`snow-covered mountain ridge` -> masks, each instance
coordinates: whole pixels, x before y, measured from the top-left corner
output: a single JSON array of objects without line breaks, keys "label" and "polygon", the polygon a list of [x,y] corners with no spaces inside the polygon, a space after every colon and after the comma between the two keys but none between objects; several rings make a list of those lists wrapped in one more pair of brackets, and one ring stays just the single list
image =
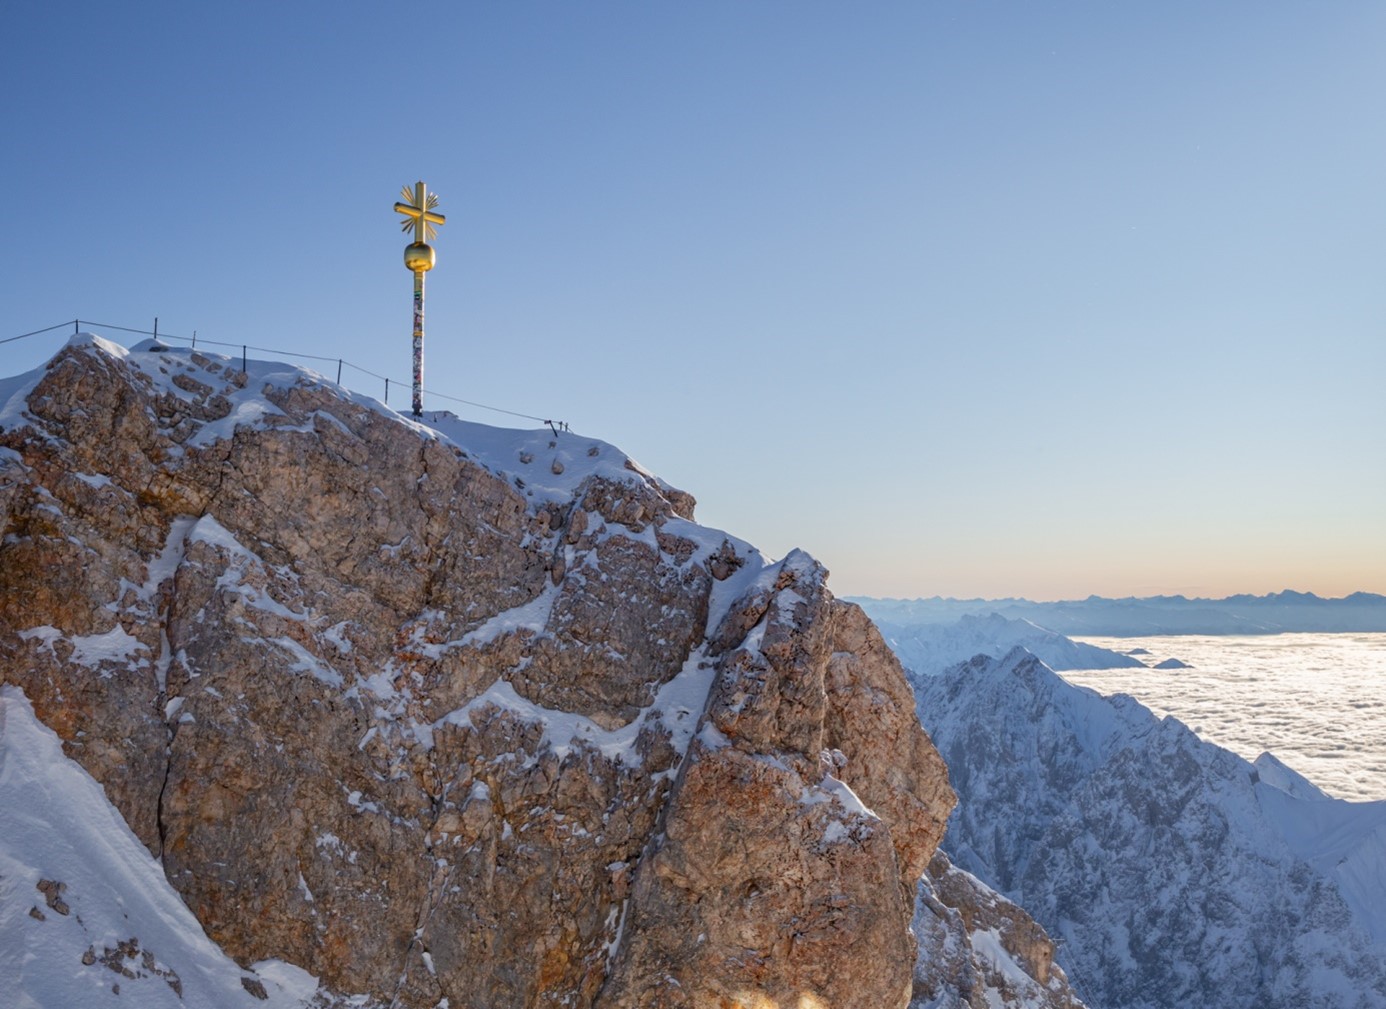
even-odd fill
[{"label": "snow-covered mountain ridge", "polygon": [[892,649],[907,669],[923,674],[932,674],[982,653],[999,659],[1015,647],[1023,647],[1055,670],[1098,669],[1143,666],[1140,660],[1118,652],[1075,641],[1026,620],[1008,618],[994,612],[986,615],[965,615],[952,624],[893,624],[876,618],[868,604],[862,608],[873,618]]},{"label": "snow-covered mountain ridge", "polygon": [[1386,1006],[1386,806],[1330,799],[1270,757],[1258,767],[1198,738],[1174,718],[1159,719],[1128,696],[1105,697],[1070,685],[1022,649],[999,660],[980,656],[939,676],[914,679],[920,715],[946,760],[960,798],[944,842],[955,861],[1025,906],[1064,944],[1060,956],[1081,996],[1108,1009],[1150,1009],[1194,1005],[1227,1009]]},{"label": "snow-covered mountain ridge", "polygon": [[912,600],[850,597],[881,623],[902,627],[955,622],[963,616],[996,613],[1012,619],[1024,619],[1057,633],[1070,636],[1129,637],[1187,634],[1220,635],[1270,634],[1292,632],[1386,632],[1386,596],[1358,591],[1342,598],[1323,598],[1311,593],[1286,591],[1262,596],[1236,595],[1220,599],[1187,598],[1182,596],[1112,599],[1095,596],[1082,600],[1038,602],[1023,599],[963,600],[936,597]]},{"label": "snow-covered mountain ridge", "polygon": [[[1031,991],[1006,971],[978,981],[1022,918],[987,899],[972,930],[968,886],[951,883],[936,918],[959,976],[930,978],[941,958],[917,957],[907,926],[953,799],[941,761],[922,731],[900,667],[861,610],[833,599],[819,564],[800,551],[774,563],[740,540],[692,522],[693,502],[605,443],[564,432],[503,432],[433,414],[419,424],[301,369],[143,345],[130,350],[90,337],[75,340],[40,371],[0,382],[0,746],[30,748],[47,725],[73,763],[46,778],[34,764],[6,755],[0,776],[29,809],[0,835],[7,866],[0,957],[15,963],[19,1004],[60,1005],[73,985],[112,990],[135,957],[141,991],[175,991],[168,978],[205,977],[211,1000],[273,997],[355,1005],[540,1007],[906,1005],[914,975],[940,998],[1018,1006],[1072,1005],[1039,945],[1018,960],[1049,979]],[[45,845],[43,828],[76,796],[74,838],[109,831],[88,772],[163,872],[162,884],[125,849],[114,880],[61,844]],[[163,938],[180,897],[230,964],[193,935],[182,945]],[[82,912],[90,959],[74,945],[73,921],[34,904],[52,893]]]}]

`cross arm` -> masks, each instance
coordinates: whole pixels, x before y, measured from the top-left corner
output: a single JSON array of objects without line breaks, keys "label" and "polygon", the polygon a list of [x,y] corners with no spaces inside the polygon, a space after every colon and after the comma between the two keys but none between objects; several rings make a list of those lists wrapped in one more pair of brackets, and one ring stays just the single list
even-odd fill
[{"label": "cross arm", "polygon": [[428,210],[424,210],[409,204],[398,202],[394,203],[394,210],[399,213],[434,224],[446,224],[445,215]]}]

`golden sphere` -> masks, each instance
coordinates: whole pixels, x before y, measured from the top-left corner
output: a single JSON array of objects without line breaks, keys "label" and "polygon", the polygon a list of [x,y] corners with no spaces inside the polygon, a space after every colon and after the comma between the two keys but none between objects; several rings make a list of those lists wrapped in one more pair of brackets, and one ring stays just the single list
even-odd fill
[{"label": "golden sphere", "polygon": [[432,269],[436,261],[435,250],[430,246],[423,243],[411,243],[404,251],[404,262],[407,268],[414,272],[425,272]]}]

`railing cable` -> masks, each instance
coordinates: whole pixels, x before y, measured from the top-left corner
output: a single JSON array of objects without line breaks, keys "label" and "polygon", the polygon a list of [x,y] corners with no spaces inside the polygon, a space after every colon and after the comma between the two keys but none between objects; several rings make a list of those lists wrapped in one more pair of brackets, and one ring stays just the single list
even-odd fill
[{"label": "railing cable", "polygon": [[[343,366],[350,368],[385,383],[385,401],[388,405],[389,386],[407,384],[369,370],[343,358],[292,351],[283,349],[213,340],[195,335],[191,337],[86,320],[85,325],[96,328],[153,337],[158,340],[179,340],[190,343],[195,350],[198,344],[242,349],[243,363],[242,371],[246,370],[245,354],[250,349],[270,354],[337,363],[338,386]],[[526,413],[493,406],[431,390],[422,390],[425,394],[435,398],[501,414],[535,421],[548,426],[556,432],[570,430],[566,423]],[[0,340],[0,345],[51,332],[70,325],[79,330],[84,320],[74,319],[41,329]]]}]

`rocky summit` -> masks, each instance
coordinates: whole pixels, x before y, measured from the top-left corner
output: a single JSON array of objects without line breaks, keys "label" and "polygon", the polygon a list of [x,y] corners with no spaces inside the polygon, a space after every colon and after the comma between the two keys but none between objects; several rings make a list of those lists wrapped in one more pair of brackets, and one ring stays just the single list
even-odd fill
[{"label": "rocky summit", "polygon": [[[742,540],[694,524],[692,497],[658,480],[610,445],[569,433],[501,431],[434,413],[417,423],[290,365],[224,359],[147,344],[131,349],[79,336],[39,371],[0,382],[0,706],[31,712],[96,783],[213,942],[245,975],[235,997],[263,1000],[274,962],[308,971],[312,1004],[478,1007],[825,1007],[987,1004],[968,930],[960,875],[932,861],[955,797],[898,664],[861,610],[830,595],[823,567],[800,551],[772,564]],[[175,951],[89,941],[85,953],[55,940],[70,919],[42,906],[52,892],[96,929],[95,896],[51,874],[41,843],[0,878],[0,944],[22,951],[21,1004],[44,1005],[43,976],[92,976],[103,994],[147,959],[174,996]],[[1047,957],[1015,956],[1049,985]]]}]

